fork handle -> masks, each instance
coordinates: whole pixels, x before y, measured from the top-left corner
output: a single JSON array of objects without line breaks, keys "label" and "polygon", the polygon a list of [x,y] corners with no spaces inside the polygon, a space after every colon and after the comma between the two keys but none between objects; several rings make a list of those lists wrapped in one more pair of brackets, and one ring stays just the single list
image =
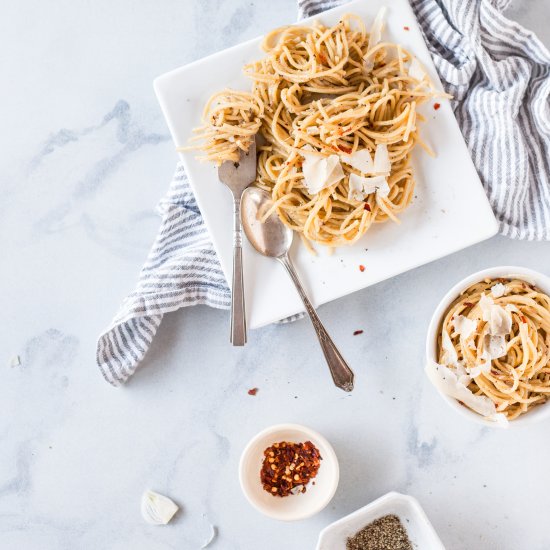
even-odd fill
[{"label": "fork handle", "polygon": [[246,335],[246,322],[243,275],[242,252],[242,230],[240,210],[241,208],[241,197],[234,197],[234,231],[233,254],[232,292],[231,311],[230,340],[233,346],[244,346],[247,340]]}]

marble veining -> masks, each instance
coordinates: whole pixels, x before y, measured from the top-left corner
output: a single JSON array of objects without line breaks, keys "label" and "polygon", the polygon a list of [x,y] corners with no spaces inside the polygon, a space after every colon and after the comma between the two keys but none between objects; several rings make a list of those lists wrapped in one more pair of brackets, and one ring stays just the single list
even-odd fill
[{"label": "marble veining", "polygon": [[[459,278],[489,265],[515,263],[550,273],[550,243],[513,242],[499,237],[319,308],[321,316],[356,373],[356,390],[349,396],[333,388],[308,320],[253,331],[246,349],[232,349],[228,342],[228,313],[199,307],[167,315],[142,366],[126,386],[115,390],[104,382],[94,362],[96,339],[133,286],[159,225],[155,207],[167,189],[177,158],[152,89],[152,79],[164,72],[295,19],[295,1],[207,0],[71,3],[52,6],[32,0],[7,3],[0,21],[0,41],[6,54],[0,59],[5,93],[0,108],[4,131],[0,133],[0,247],[2,254],[0,306],[5,316],[0,333],[0,548],[55,550],[197,550],[209,536],[212,523],[219,531],[211,550],[312,550],[322,527],[393,489],[417,497],[449,550],[549,550],[550,542],[544,518],[547,508],[549,446],[544,424],[519,430],[494,431],[465,421],[443,403],[422,374],[424,339],[429,317],[442,294]],[[237,476],[240,452],[256,431],[278,422],[299,422],[318,430],[331,441],[340,460],[341,480],[333,501],[316,517],[294,524],[277,523],[257,514],[242,497]],[[167,527],[146,525],[140,515],[140,495],[149,488],[170,496],[182,509]],[[544,23],[550,14],[544,0],[511,3],[508,14],[537,32],[550,45],[550,33]],[[13,355],[19,355],[22,364],[10,366]],[[246,392],[251,386],[260,388],[255,397]]]},{"label": "marble veining", "polygon": [[112,138],[111,146],[98,158],[94,158],[89,168],[75,174],[76,178],[72,181],[73,189],[68,198],[37,221],[34,227],[37,234],[55,232],[65,228],[76,211],[81,213],[81,220],[87,227],[89,232],[94,223],[91,217],[81,212],[87,200],[96,196],[111,175],[117,172],[121,164],[128,161],[129,156],[145,146],[159,144],[170,139],[168,133],[147,132],[133,120],[130,105],[124,100],[119,100],[109,112],[105,114],[99,124],[78,130],[62,129],[48,138],[39,153],[30,161],[30,173],[35,172],[45,160],[50,160],[49,157],[68,145],[74,144],[76,148],[71,151],[71,155],[78,155],[80,150],[86,150],[97,134],[106,127],[111,126]]}]

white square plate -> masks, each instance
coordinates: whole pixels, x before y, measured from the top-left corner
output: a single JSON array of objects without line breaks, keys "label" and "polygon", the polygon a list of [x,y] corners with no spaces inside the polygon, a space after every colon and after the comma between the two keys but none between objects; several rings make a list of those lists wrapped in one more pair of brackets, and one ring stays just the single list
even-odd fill
[{"label": "white square plate", "polygon": [[[431,103],[425,106],[424,113],[428,119],[421,127],[422,138],[436,150],[437,158],[433,159],[417,147],[413,154],[413,167],[417,187],[414,201],[400,217],[402,224],[390,222],[375,225],[356,245],[341,248],[331,255],[321,249],[317,257],[312,256],[296,237],[291,254],[313,303],[319,305],[437,259],[493,236],[497,230],[497,224],[466,147],[449,103],[441,100],[441,108],[435,112]],[[200,118],[206,101],[215,92],[227,88],[250,90],[252,82],[242,74],[244,64],[263,57],[260,45],[262,39],[258,38],[210,56],[160,76],[154,82],[156,93],[176,146],[186,145],[194,127],[201,125]],[[283,267],[273,260],[259,255],[245,241],[244,270],[248,324],[253,329],[304,310],[300,299]],[[232,262],[232,202],[229,190],[218,181],[216,168],[211,164],[197,162],[195,152],[184,152],[181,157],[227,280],[231,282]],[[413,13],[407,0],[392,0],[387,15],[385,39],[400,43],[421,61],[435,84],[441,89],[441,84]],[[386,3],[381,0],[358,0],[304,21],[319,19],[326,25],[335,24],[341,15],[350,12],[362,16],[369,28],[379,8]],[[363,272],[358,268],[361,264],[366,268]]]}]

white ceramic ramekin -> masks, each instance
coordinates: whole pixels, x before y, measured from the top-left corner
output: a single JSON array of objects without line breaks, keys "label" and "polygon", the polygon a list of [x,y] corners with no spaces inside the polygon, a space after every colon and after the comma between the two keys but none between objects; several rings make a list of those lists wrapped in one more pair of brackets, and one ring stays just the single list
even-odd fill
[{"label": "white ceramic ramekin", "polygon": [[[445,295],[437,307],[431,319],[428,330],[426,344],[426,357],[428,361],[437,361],[437,340],[440,324],[449,306],[459,295],[463,291],[473,284],[488,278],[518,278],[535,285],[550,296],[550,277],[528,268],[516,266],[497,266],[480,271],[468,276],[453,286]],[[453,409],[466,418],[493,428],[524,426],[550,417],[550,401],[537,407],[531,411],[504,425],[487,419],[460,404],[457,400],[441,392],[438,387],[438,391],[443,398]]]},{"label": "white ceramic ramekin", "polygon": [[[239,476],[241,487],[246,497],[255,508],[267,516],[283,521],[294,521],[310,517],[322,510],[331,500],[337,488],[339,479],[339,467],[337,458],[332,447],[324,437],[309,428],[295,424],[280,424],[268,428],[259,433],[248,443],[241,456],[239,467]],[[310,440],[318,449],[322,458],[318,473],[314,480],[307,485],[307,491],[303,493],[281,497],[275,497],[264,490],[260,480],[260,474],[264,450],[274,443],[283,441],[297,443]]]}]

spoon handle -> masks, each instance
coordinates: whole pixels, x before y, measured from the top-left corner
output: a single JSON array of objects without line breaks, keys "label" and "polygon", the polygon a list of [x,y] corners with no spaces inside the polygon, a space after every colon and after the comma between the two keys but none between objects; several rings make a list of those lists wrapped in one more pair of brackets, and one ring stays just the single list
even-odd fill
[{"label": "spoon handle", "polygon": [[246,342],[246,323],[243,276],[242,253],[242,229],[240,212],[241,206],[241,197],[234,195],[234,227],[233,260],[232,289],[231,312],[230,341],[233,346],[244,346]]},{"label": "spoon handle", "polygon": [[307,296],[299,278],[288,255],[277,258],[285,267],[293,281],[313,324],[315,330],[334,382],[336,386],[347,392],[352,391],[354,384],[354,374],[342,356],[323,325]]}]

